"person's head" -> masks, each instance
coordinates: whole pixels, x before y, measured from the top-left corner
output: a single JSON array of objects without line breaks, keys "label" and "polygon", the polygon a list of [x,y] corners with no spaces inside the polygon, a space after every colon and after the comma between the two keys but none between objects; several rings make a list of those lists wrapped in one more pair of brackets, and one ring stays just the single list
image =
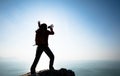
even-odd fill
[{"label": "person's head", "polygon": [[47,30],[47,24],[44,23],[40,25],[40,29],[43,30]]}]

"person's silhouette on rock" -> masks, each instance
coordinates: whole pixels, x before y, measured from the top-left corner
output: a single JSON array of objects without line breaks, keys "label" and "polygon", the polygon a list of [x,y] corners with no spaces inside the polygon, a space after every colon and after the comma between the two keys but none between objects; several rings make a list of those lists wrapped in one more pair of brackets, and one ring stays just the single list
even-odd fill
[{"label": "person's silhouette on rock", "polygon": [[48,26],[49,29],[50,27],[50,31],[48,30],[47,29],[47,25],[45,23],[41,24],[40,24],[39,20],[38,23],[39,29],[36,30],[36,34],[35,41],[37,46],[36,55],[33,63],[30,70],[31,72],[31,74],[35,74],[36,73],[35,69],[39,60],[41,55],[43,51],[47,54],[50,59],[49,68],[50,70],[54,70],[53,64],[54,62],[54,56],[52,52],[48,46],[48,36],[50,35],[54,35],[53,26],[54,25]]}]

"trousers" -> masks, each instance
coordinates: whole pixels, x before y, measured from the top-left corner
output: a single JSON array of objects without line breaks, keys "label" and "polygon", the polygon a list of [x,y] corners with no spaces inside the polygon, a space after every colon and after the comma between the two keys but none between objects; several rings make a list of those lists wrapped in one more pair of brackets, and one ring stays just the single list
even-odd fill
[{"label": "trousers", "polygon": [[31,73],[35,73],[35,69],[37,65],[41,55],[43,52],[44,51],[50,59],[49,65],[49,69],[53,68],[54,59],[54,55],[48,46],[38,46],[36,52],[35,58],[33,63],[31,67]]}]

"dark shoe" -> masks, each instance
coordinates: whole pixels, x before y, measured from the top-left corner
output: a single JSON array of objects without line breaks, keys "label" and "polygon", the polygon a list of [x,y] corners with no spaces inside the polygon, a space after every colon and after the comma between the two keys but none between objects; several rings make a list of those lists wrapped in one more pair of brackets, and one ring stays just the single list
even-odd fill
[{"label": "dark shoe", "polygon": [[32,76],[36,76],[36,73],[32,74],[30,75]]},{"label": "dark shoe", "polygon": [[35,76],[36,74],[35,70],[31,70],[31,76]]},{"label": "dark shoe", "polygon": [[54,67],[53,66],[48,69],[53,70],[54,70]]}]

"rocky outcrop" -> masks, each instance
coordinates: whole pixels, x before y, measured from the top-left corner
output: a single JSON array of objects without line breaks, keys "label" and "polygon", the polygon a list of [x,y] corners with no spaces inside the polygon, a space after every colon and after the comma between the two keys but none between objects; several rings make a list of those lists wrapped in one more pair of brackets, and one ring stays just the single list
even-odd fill
[{"label": "rocky outcrop", "polygon": [[72,70],[68,70],[63,68],[59,70],[46,70],[38,72],[38,76],[75,76],[75,74]]},{"label": "rocky outcrop", "polygon": [[64,68],[62,68],[58,70],[42,70],[36,73],[36,75],[30,75],[30,73],[28,73],[20,76],[75,76],[75,74],[72,70],[68,70]]}]

